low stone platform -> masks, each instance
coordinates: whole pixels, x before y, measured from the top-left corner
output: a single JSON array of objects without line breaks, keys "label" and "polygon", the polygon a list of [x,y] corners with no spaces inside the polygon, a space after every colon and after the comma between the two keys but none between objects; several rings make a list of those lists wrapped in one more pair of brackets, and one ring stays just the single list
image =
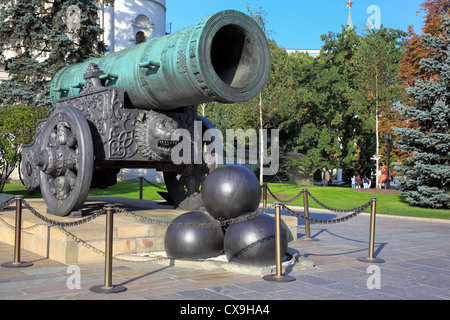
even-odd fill
[{"label": "low stone platform", "polygon": [[[214,270],[218,270],[226,272],[235,272],[239,273],[264,276],[276,273],[276,266],[256,266],[230,262],[226,260],[225,255],[208,259],[200,259],[196,260],[190,259],[177,259],[161,256],[151,254],[147,255],[127,254],[123,254],[115,257],[123,261],[143,262],[165,266],[175,266],[195,268]],[[288,251],[282,265],[283,272],[289,272],[313,268],[314,264],[312,261],[300,256],[297,251],[288,248]]]},{"label": "low stone platform", "polygon": [[[22,222],[22,248],[47,258],[68,264],[104,259],[106,215],[102,215],[92,221],[76,226],[66,227],[62,230],[56,226],[51,226],[35,216],[24,207]],[[164,237],[167,226],[160,224],[146,224],[123,214],[114,214],[114,243],[113,254],[120,254],[139,251],[164,250]],[[113,203],[119,208],[125,209],[129,212],[145,216],[149,216],[160,221],[169,222],[184,212],[158,202],[114,197],[105,198],[88,198],[82,210],[84,217],[58,217],[46,213],[46,207],[43,199],[26,199],[30,206],[47,218],[62,222],[71,222],[80,220],[102,208],[106,203]],[[0,211],[0,241],[14,246],[14,233],[15,217],[15,206],[13,205]]]},{"label": "low stone platform", "polygon": [[[22,248],[29,251],[50,259],[67,264],[75,264],[80,262],[97,261],[104,259],[105,241],[105,232],[106,216],[102,215],[89,222],[76,226],[62,228],[50,225],[35,216],[24,205],[22,223]],[[117,212],[114,216],[114,243],[113,254],[117,256],[133,253],[164,251],[164,236],[167,229],[167,224],[154,224],[144,223],[132,217]],[[98,197],[96,198],[88,198],[82,210],[83,217],[59,217],[45,213],[47,209],[42,199],[25,199],[35,210],[43,216],[50,219],[63,222],[70,222],[77,221],[95,213],[107,203],[112,203],[130,213],[164,222],[171,222],[185,211],[165,205],[161,202],[113,197]],[[0,241],[14,246],[15,204],[0,211]],[[297,239],[297,218],[282,215],[282,225],[288,233],[288,240],[292,241]]]}]

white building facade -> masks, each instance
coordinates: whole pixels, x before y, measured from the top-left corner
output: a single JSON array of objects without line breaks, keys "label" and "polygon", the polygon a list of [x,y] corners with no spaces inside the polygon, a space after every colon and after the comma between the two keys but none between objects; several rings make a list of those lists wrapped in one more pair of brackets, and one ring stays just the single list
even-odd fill
[{"label": "white building facade", "polygon": [[107,46],[109,53],[119,51],[148,40],[152,38],[162,36],[166,34],[166,0],[115,0],[114,6],[108,6],[101,0],[99,16],[100,20],[100,26],[105,30],[102,39]]},{"label": "white building facade", "polygon": [[[102,39],[108,49],[108,53],[116,52],[156,37],[162,36],[166,35],[166,0],[115,0],[114,6],[108,6],[101,0],[99,16],[100,20],[100,26],[105,30]],[[142,176],[150,181],[157,182],[162,182],[163,178],[162,173],[152,169],[122,169],[118,175],[118,179],[123,180],[135,180]]]},{"label": "white building facade", "polygon": [[[108,6],[104,0],[98,0],[99,12],[99,21],[100,25],[104,30],[101,40],[107,45],[108,53],[119,51],[148,40],[152,38],[166,35],[166,0],[115,0],[114,6]],[[148,180],[159,182],[163,181],[162,173],[152,169],[122,169],[118,176],[119,179],[136,179],[140,176],[145,176]],[[8,73],[4,71],[4,65],[0,63],[0,80],[8,80]],[[10,176],[11,181],[18,182],[19,178],[17,170]],[[6,59],[15,56],[16,52],[7,52]]]}]

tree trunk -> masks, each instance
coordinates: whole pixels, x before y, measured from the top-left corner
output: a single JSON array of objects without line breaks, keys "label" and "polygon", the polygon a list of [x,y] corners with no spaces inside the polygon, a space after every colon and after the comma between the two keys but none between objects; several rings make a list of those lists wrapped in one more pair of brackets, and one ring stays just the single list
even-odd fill
[{"label": "tree trunk", "polygon": [[262,95],[260,92],[260,103],[259,107],[260,115],[260,185],[262,186],[264,183],[263,175],[264,159],[264,147],[263,128],[262,108]]},{"label": "tree trunk", "polygon": [[379,161],[380,157],[379,152],[379,122],[378,117],[379,97],[379,89],[377,67],[376,70],[376,108],[375,112],[376,126],[376,188],[379,188],[379,176],[380,178],[379,169]]}]

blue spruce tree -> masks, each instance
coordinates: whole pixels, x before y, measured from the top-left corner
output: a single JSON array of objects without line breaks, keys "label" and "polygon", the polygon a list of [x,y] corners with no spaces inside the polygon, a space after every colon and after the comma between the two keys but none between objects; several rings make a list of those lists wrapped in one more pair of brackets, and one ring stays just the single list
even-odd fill
[{"label": "blue spruce tree", "polygon": [[[9,75],[9,80],[0,81],[0,107],[20,104],[41,107],[50,107],[49,90],[50,81],[59,70],[67,65],[83,61],[107,52],[103,42],[99,40],[103,32],[98,23],[98,8],[95,0],[0,0],[0,59]],[[69,21],[71,7],[79,9],[79,25],[71,31]],[[104,0],[108,3],[113,3],[115,0]]]},{"label": "blue spruce tree", "polygon": [[409,121],[417,122],[417,129],[403,128],[394,128],[394,133],[403,138],[396,145],[403,150],[413,155],[404,162],[396,164],[395,168],[399,171],[401,192],[409,204],[417,206],[436,208],[450,208],[450,131],[449,127],[450,115],[450,15],[445,15],[442,25],[443,31],[443,36],[435,37],[428,34],[423,35],[427,47],[433,49],[435,53],[434,57],[421,59],[421,65],[428,70],[437,75],[426,81],[416,81],[415,86],[407,89],[408,96],[414,101],[414,106],[400,106],[400,112],[406,115]]}]

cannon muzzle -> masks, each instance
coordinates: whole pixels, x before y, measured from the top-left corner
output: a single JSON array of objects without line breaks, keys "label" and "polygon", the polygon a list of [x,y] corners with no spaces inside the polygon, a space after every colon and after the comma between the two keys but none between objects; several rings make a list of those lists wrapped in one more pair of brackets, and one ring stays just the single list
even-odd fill
[{"label": "cannon muzzle", "polygon": [[235,103],[247,101],[259,94],[266,84],[270,71],[270,53],[267,40],[263,32],[254,20],[241,12],[229,10],[217,13],[205,18],[197,24],[172,34],[150,40],[144,43],[82,63],[71,65],[61,70],[54,78],[51,85],[51,98],[53,106],[58,99],[77,95],[82,91],[85,81],[83,77],[90,63],[96,63],[104,74],[100,77],[106,86],[122,87],[125,92],[125,98],[134,108],[143,109],[172,110],[182,106],[195,105],[208,102]]}]

